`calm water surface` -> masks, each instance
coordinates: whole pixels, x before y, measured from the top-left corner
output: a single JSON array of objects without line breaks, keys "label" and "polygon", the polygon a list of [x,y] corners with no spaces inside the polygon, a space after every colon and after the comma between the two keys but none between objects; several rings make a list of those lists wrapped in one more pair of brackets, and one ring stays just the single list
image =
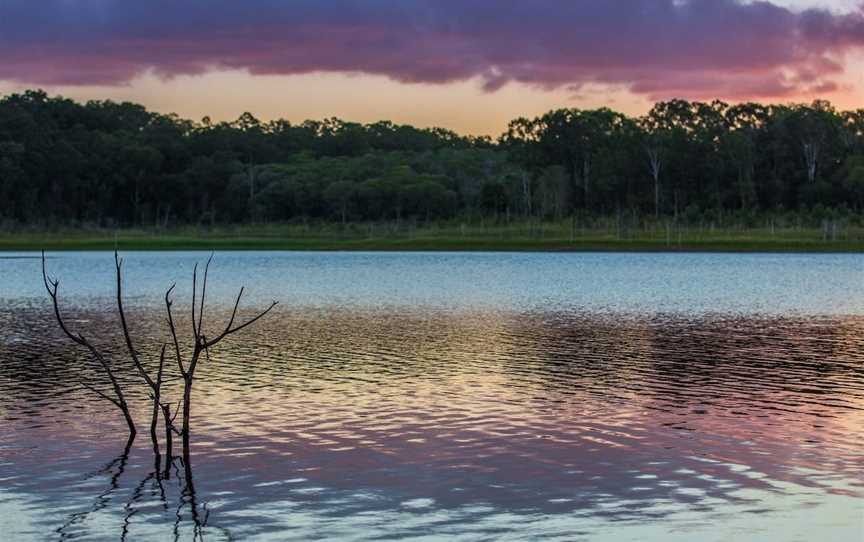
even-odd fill
[{"label": "calm water surface", "polygon": [[[211,273],[209,322],[214,330],[222,323],[237,287],[247,285],[249,312],[281,299],[277,312],[250,331],[222,344],[200,370],[193,421],[193,494],[180,468],[167,480],[156,480],[146,433],[127,451],[122,420],[77,383],[105,384],[85,353],[68,346],[52,320],[33,253],[0,259],[0,535],[3,540],[384,540],[403,539],[516,540],[520,539],[702,541],[864,540],[864,255],[277,253],[217,253]],[[124,362],[113,303],[111,254],[59,252],[50,259],[70,322]],[[177,312],[189,307],[191,266],[206,253],[132,253],[127,256],[127,303],[139,346],[151,361],[166,337],[162,304],[165,287],[177,281]],[[138,386],[134,403],[144,427],[146,399]],[[123,371],[128,387],[137,386],[134,373]]]}]

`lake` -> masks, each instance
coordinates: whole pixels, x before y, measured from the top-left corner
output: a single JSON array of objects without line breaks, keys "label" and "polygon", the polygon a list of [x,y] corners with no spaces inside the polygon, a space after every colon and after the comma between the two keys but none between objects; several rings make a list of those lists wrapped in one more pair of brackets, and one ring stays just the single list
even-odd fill
[{"label": "lake", "polygon": [[[111,253],[50,253],[48,267],[61,281],[61,302],[70,326],[85,333],[112,355],[131,394],[141,431],[128,451],[120,413],[81,386],[81,380],[105,390],[105,379],[83,350],[72,346],[56,327],[41,280],[38,253],[7,253],[0,261],[0,527],[4,540],[435,540],[740,541],[864,540],[864,255],[217,252],[211,270],[205,328],[217,331],[229,314],[237,288],[246,285],[242,314],[247,315],[277,299],[281,304],[258,325],[225,340],[202,364],[196,385],[192,438],[192,492],[180,467],[167,479],[156,479],[146,426],[147,397],[125,358],[114,301]],[[192,267],[206,252],[126,253],[125,301],[138,347],[151,364],[167,337],[163,292],[175,281],[180,337],[188,345]]]}]

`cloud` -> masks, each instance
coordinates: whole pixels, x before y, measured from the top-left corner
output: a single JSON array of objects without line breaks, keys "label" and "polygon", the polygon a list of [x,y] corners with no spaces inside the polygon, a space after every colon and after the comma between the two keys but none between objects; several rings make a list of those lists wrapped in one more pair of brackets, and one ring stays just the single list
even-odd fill
[{"label": "cloud", "polygon": [[736,0],[276,0],[44,0],[38,3],[22,0],[6,0],[0,3],[0,80],[43,85],[118,85],[149,71],[165,77],[224,69],[242,69],[254,74],[294,74],[336,72],[382,75],[401,82],[437,84],[479,78],[485,90],[491,93],[514,81],[545,88],[579,88],[590,83],[622,86],[654,100],[674,96],[697,98],[720,97],[732,99],[788,96],[837,88],[845,54],[864,48],[864,7],[841,13],[820,9],[796,11],[764,1],[742,3]]}]

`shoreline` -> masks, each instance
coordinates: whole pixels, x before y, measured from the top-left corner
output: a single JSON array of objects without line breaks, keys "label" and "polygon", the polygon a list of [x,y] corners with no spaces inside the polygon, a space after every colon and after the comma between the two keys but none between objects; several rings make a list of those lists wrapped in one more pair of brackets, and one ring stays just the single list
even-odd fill
[{"label": "shoreline", "polygon": [[826,241],[807,239],[724,238],[710,239],[683,239],[672,243],[659,239],[554,239],[454,237],[380,238],[320,238],[233,236],[193,236],[171,235],[155,236],[121,235],[117,237],[78,235],[0,235],[0,259],[4,253],[40,251],[110,251],[116,248],[125,251],[217,250],[226,251],[300,251],[437,252],[599,252],[688,253],[692,252],[737,253],[864,253],[864,240]]}]

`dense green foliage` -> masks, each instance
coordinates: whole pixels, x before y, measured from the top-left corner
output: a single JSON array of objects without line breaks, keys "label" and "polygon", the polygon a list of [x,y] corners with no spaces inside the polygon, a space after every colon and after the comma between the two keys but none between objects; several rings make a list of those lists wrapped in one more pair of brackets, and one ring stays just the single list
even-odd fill
[{"label": "dense green foliage", "polygon": [[0,99],[0,222],[4,227],[68,225],[119,226],[324,221],[426,221],[458,217],[470,221],[477,218],[559,220],[571,216],[621,216],[720,221],[731,215],[756,217],[789,213],[823,218],[858,213],[864,204],[864,111],[838,112],[827,102],[799,105],[701,103],[676,100],[657,104],[645,117],[633,119],[609,110],[558,109],[535,119],[516,119],[499,139],[463,137],[443,129],[421,129],[384,122],[365,125],[333,119],[292,124],[284,120],[261,122],[248,113],[231,123],[194,122],[151,112],[138,104],[95,101],[82,104],[30,90]]}]

